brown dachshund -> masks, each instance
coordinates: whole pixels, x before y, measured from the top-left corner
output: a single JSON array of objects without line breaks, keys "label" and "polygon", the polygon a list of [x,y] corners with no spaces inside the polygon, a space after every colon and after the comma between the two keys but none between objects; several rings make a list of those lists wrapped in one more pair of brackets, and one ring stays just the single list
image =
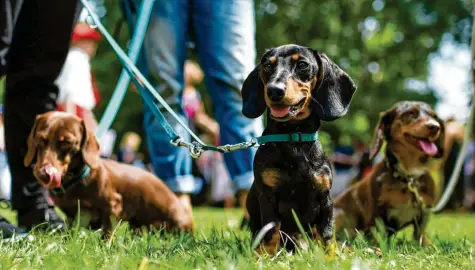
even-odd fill
[{"label": "brown dachshund", "polygon": [[[267,232],[257,251],[273,254],[285,239],[281,239],[280,230],[291,237],[298,236],[299,230],[292,213],[292,208],[305,229],[309,229],[317,239],[322,241],[330,256],[334,254],[335,243],[333,235],[333,204],[329,193],[332,183],[332,173],[330,164],[322,149],[322,145],[316,139],[305,141],[298,139],[295,141],[266,143],[258,148],[254,161],[254,182],[249,192],[246,204],[250,217],[249,224],[254,238],[265,225],[274,222],[277,226]],[[348,108],[356,87],[351,78],[325,55],[309,48],[295,45],[286,45],[267,51],[263,56],[260,63],[250,74],[245,81],[242,88],[243,104],[243,114],[250,118],[257,118],[267,109],[267,126],[262,135],[289,134],[315,134],[320,126],[320,121],[332,121],[344,115]],[[289,249],[294,248],[287,240]]]},{"label": "brown dachshund", "polygon": [[77,203],[79,199],[82,212],[88,212],[92,218],[91,227],[102,227],[106,235],[111,231],[111,216],[119,220],[128,221],[131,228],[137,228],[143,226],[149,226],[157,228],[163,226],[170,230],[193,231],[192,214],[160,179],[145,170],[111,160],[100,158],[98,142],[93,132],[86,127],[84,121],[72,114],[60,112],[48,112],[37,117],[28,140],[28,151],[24,160],[25,167],[35,162],[33,170],[36,178],[40,184],[49,190],[56,205],[62,209],[69,218],[77,215]]},{"label": "brown dachshund", "polygon": [[428,170],[432,167],[432,163],[443,156],[444,124],[428,104],[421,102],[404,101],[398,103],[392,108],[382,113],[374,137],[371,152],[371,159],[378,153],[384,141],[386,141],[386,155],[383,161],[377,164],[368,176],[355,184],[335,199],[334,209],[335,217],[335,231],[339,234],[346,232],[350,238],[354,237],[357,231],[368,234],[379,218],[386,226],[389,237],[408,225],[414,225],[414,237],[421,245],[427,245],[431,243],[425,232],[426,226],[430,215],[429,208],[433,206],[436,194],[435,193],[434,182]]}]

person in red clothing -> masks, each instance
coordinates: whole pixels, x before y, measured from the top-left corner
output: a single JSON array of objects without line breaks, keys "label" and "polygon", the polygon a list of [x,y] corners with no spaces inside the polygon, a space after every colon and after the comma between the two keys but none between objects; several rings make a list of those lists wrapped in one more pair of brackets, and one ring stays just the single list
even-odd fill
[{"label": "person in red clothing", "polygon": [[86,125],[93,129],[97,128],[97,121],[92,111],[98,104],[100,100],[100,96],[94,74],[91,71],[91,67],[90,62],[91,58],[95,56],[97,47],[99,42],[102,38],[101,34],[86,23],[79,22],[75,27],[72,35],[71,46],[66,61],[60,74],[56,81],[59,89],[59,93],[57,101],[58,106],[58,110],[74,113],[86,121]]}]

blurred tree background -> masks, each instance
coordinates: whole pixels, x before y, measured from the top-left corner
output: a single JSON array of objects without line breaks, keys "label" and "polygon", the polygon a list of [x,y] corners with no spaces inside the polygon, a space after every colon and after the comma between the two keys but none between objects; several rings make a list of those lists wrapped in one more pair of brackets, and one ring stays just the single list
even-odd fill
[{"label": "blurred tree background", "polygon": [[[422,100],[434,105],[438,99],[427,80],[430,56],[437,53],[443,40],[448,40],[457,44],[470,44],[471,34],[471,18],[472,0],[334,0],[330,1],[312,0],[255,0],[255,5],[257,28],[257,46],[258,58],[266,49],[284,44],[293,43],[309,46],[325,53],[352,77],[358,86],[358,90],[354,98],[348,115],[338,121],[324,124],[321,130],[327,133],[322,135],[324,142],[329,146],[330,140],[351,142],[352,137],[369,143],[380,112],[387,109],[400,100]],[[119,62],[107,43],[103,41],[93,62],[93,69],[96,74],[102,95],[102,101],[95,114],[100,118],[112,93],[121,70]],[[112,127],[118,132],[119,138],[125,131],[136,131],[143,136],[142,119],[142,103],[138,94],[132,90],[127,93],[124,103]],[[103,23],[113,33],[122,17],[116,0],[106,0],[107,13]],[[130,36],[125,22],[117,36],[120,43],[125,50]],[[206,96],[206,87],[202,85],[198,88]],[[211,106],[208,98],[205,98],[207,109]],[[146,147],[143,142],[142,149]]]}]

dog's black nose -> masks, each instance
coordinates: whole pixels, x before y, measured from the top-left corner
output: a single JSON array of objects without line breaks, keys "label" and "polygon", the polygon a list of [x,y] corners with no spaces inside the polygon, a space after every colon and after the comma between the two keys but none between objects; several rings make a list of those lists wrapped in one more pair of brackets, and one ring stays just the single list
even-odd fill
[{"label": "dog's black nose", "polygon": [[434,135],[438,132],[439,132],[440,129],[440,125],[438,123],[434,123],[430,122],[426,124],[426,127],[432,135]]},{"label": "dog's black nose", "polygon": [[281,101],[285,95],[285,91],[282,87],[275,85],[268,85],[267,88],[267,94],[268,98],[272,101]]}]

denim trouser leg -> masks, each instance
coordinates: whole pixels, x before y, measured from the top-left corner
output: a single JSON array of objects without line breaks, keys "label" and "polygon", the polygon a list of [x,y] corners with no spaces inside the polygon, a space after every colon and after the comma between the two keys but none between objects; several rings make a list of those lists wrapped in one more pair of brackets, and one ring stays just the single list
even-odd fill
[{"label": "denim trouser leg", "polygon": [[[214,114],[220,126],[221,144],[233,144],[248,141],[256,135],[255,120],[248,119],[241,114],[242,102],[240,91],[243,81],[253,69],[255,64],[255,31],[254,0],[202,0],[193,2],[192,22],[193,29],[196,34],[196,41],[199,59],[204,71],[206,84],[212,99]],[[253,160],[255,152],[255,148],[244,150],[240,150],[225,154],[225,161],[236,190],[245,190],[249,189],[254,179],[252,169]]]},{"label": "denim trouser leg", "polygon": [[[147,61],[149,77],[152,83],[155,83],[159,92],[176,113],[187,122],[181,103],[184,80],[183,68],[186,56],[186,45],[188,29],[188,1],[182,0],[156,0],[144,42],[144,54]],[[154,171],[174,192],[190,193],[198,191],[195,181],[191,173],[192,169],[192,161],[187,149],[173,147],[167,134],[153,115],[149,108],[145,105],[144,114],[144,126],[146,133],[146,138]],[[190,137],[182,127],[166,111],[162,110],[165,116],[178,134],[188,141]]]},{"label": "denim trouser leg", "polygon": [[[247,0],[201,0],[197,1],[181,0],[156,0],[146,37],[143,43],[150,81],[155,83],[160,93],[174,110],[185,120],[181,101],[184,84],[183,70],[186,57],[186,43],[189,31],[188,26],[192,24],[196,39],[200,63],[204,69],[206,83],[213,101],[214,112],[221,127],[221,140],[223,144],[244,142],[256,135],[255,131],[262,123],[246,119],[241,112],[240,88],[245,78],[254,67],[255,53],[254,31],[255,33],[253,1]],[[168,140],[171,140],[146,106],[144,126],[151,159],[155,171],[174,192],[196,192],[198,186],[191,175],[191,158],[187,149],[171,147]],[[225,155],[226,164],[237,190],[248,189],[253,182],[252,165],[255,149],[237,151]],[[165,112],[165,116],[169,119],[174,128],[188,142],[190,137],[179,124]]]}]

